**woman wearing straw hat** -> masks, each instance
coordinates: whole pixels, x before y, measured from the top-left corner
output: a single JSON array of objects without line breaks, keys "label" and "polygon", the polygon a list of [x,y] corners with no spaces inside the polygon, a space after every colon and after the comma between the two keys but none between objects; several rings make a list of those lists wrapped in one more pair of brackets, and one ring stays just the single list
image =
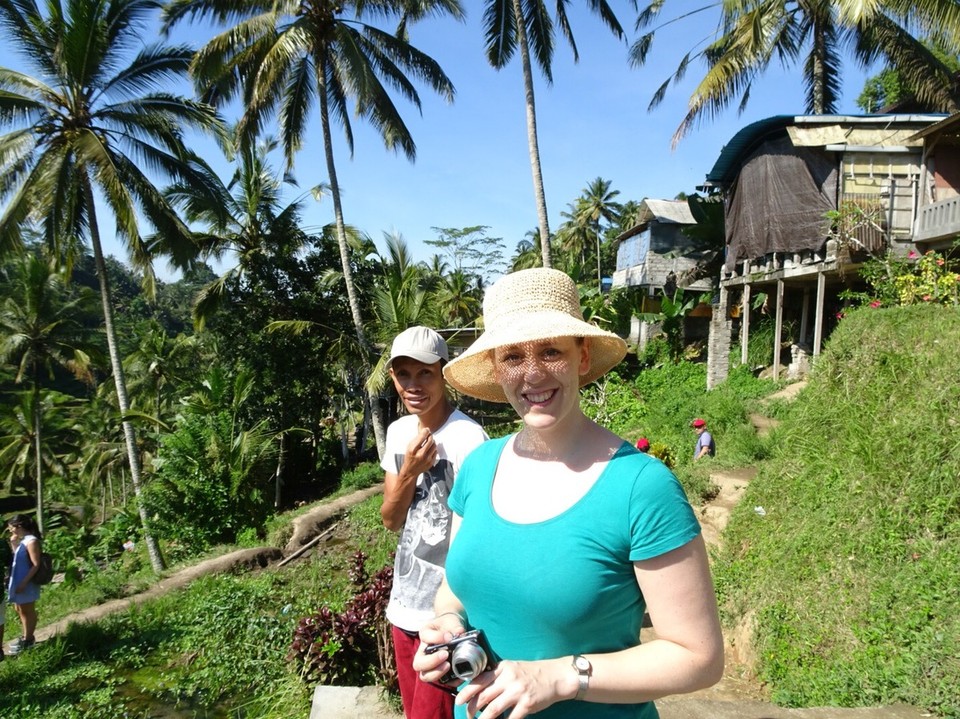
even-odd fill
[{"label": "woman wearing straw hat", "polygon": [[[482,630],[500,664],[461,687],[457,697],[457,716],[497,717],[509,710],[511,719],[526,717],[657,717],[653,699],[710,686],[721,678],[723,651],[714,593],[699,525],[677,480],[663,464],[587,418],[579,407],[579,388],[603,375],[623,358],[627,348],[621,338],[583,321],[576,284],[562,272],[534,268],[507,275],[490,287],[484,300],[485,331],[470,348],[444,368],[447,382],[466,394],[492,401],[509,402],[524,421],[520,433],[481,444],[464,462],[450,498],[456,536],[448,555],[446,579],[435,600],[436,617],[421,630],[422,644],[444,644],[470,628]],[[421,648],[413,663],[423,680],[437,682],[451,669],[449,650],[428,654]],[[652,619],[657,638],[641,645],[639,637],[645,609]]]}]

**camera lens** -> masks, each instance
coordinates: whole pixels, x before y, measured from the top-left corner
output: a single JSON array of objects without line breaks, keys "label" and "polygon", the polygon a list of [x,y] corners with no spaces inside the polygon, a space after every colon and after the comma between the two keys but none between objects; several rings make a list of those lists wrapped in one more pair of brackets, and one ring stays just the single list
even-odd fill
[{"label": "camera lens", "polygon": [[475,642],[465,642],[454,647],[451,659],[451,665],[454,676],[466,681],[470,681],[483,672],[487,665],[487,656],[483,649]]}]

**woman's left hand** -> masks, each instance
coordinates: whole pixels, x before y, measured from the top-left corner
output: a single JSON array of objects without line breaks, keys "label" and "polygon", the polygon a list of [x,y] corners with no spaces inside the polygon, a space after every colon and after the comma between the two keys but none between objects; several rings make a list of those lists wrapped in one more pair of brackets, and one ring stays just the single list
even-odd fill
[{"label": "woman's left hand", "polygon": [[18,594],[24,592],[27,588],[27,582],[22,582],[17,585],[15,589]]},{"label": "woman's left hand", "polygon": [[[486,672],[477,677],[457,694],[456,704],[467,704],[467,717],[479,719],[495,719],[509,710],[510,719],[520,719],[541,711],[558,701],[573,698],[577,688],[570,686],[572,672],[568,661],[561,659],[527,662],[502,661],[495,670]],[[573,688],[572,695],[565,687]]]}]

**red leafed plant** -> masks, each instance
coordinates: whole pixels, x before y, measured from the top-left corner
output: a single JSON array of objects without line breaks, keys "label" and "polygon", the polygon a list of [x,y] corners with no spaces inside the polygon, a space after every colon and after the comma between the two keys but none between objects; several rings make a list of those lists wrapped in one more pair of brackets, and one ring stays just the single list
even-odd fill
[{"label": "red leafed plant", "polygon": [[302,679],[308,683],[341,686],[361,686],[376,682],[384,685],[391,690],[396,687],[396,671],[392,648],[390,627],[384,615],[392,586],[393,568],[386,565],[370,578],[366,568],[366,556],[361,550],[354,554],[350,577],[358,591],[340,613],[336,613],[327,606],[322,606],[317,613],[303,617],[296,627],[287,660],[298,662]]}]

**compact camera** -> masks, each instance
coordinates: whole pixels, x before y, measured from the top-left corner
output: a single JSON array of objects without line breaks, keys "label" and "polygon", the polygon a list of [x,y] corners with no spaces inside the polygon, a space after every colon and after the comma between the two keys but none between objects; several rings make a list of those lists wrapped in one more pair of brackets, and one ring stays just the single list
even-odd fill
[{"label": "compact camera", "polygon": [[450,670],[438,681],[442,684],[451,684],[458,680],[465,681],[470,681],[485,671],[495,669],[496,661],[487,641],[481,630],[472,630],[460,635],[445,643],[428,645],[424,647],[424,654],[431,654],[443,649],[449,651]]}]

